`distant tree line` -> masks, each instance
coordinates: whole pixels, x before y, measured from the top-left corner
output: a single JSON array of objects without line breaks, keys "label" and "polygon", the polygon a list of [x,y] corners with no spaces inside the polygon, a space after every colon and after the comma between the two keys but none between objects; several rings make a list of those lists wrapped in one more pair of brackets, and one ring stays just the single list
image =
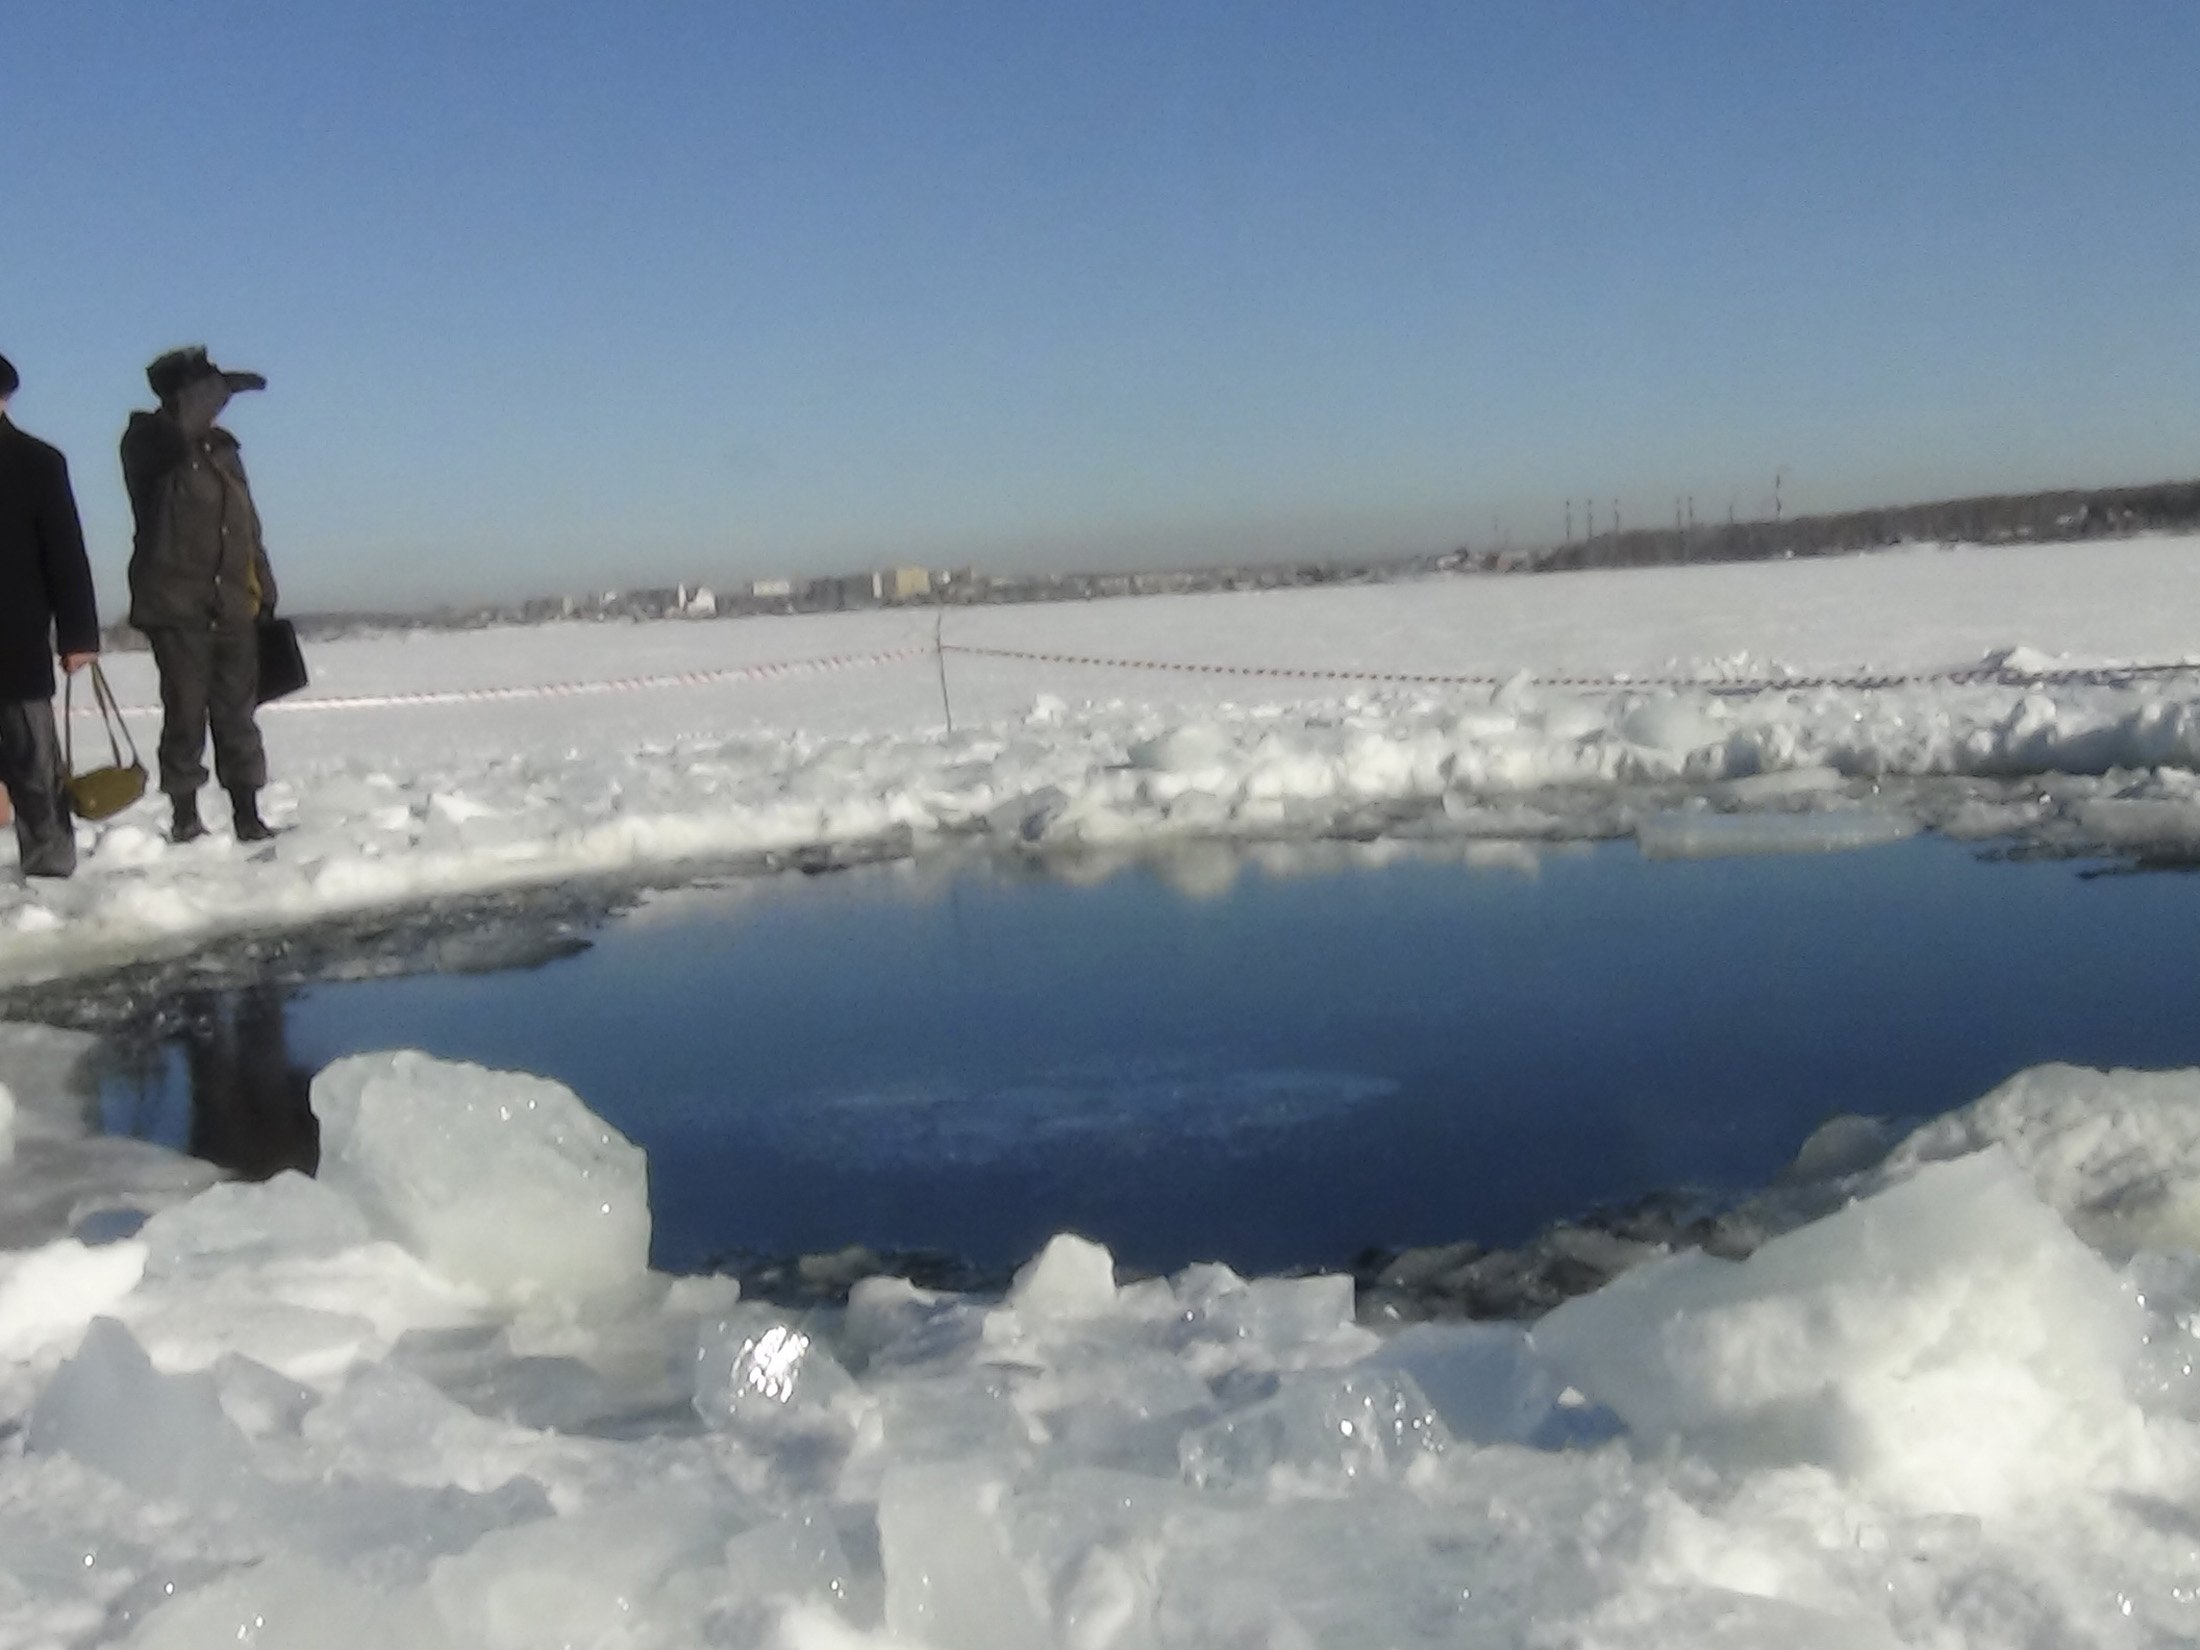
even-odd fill
[{"label": "distant tree line", "polygon": [[2165,530],[2200,530],[2200,480],[2124,488],[1997,495],[1782,519],[1717,523],[1690,522],[1596,534],[1551,548],[1533,558],[1533,567],[1546,570],[1657,565],[1833,555],[1918,542],[1947,541],[1990,544],[2075,540]]}]

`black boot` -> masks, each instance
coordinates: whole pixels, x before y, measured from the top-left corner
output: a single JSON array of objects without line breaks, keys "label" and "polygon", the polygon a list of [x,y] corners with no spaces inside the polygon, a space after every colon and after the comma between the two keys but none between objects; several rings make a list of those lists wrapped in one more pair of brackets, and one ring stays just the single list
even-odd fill
[{"label": "black boot", "polygon": [[194,841],[206,834],[206,828],[200,817],[196,793],[176,793],[171,796],[173,814],[171,832],[171,841],[178,844]]},{"label": "black boot", "polygon": [[254,842],[268,840],[276,834],[273,828],[264,822],[258,811],[255,790],[247,788],[238,788],[231,791],[235,837],[242,842]]}]

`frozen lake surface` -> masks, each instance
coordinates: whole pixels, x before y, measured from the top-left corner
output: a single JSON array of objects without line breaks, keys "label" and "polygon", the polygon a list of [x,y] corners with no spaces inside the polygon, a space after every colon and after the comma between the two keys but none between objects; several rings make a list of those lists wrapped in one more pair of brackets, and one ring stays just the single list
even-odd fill
[{"label": "frozen lake surface", "polygon": [[104,1079],[105,1125],[263,1172],[312,1150],[305,1078],[343,1054],[400,1047],[555,1077],[649,1153],[655,1265],[693,1271],[736,1254],[780,1256],[864,1245],[944,1252],[1002,1274],[1063,1229],[1104,1241],[1126,1266],[1167,1272],[1206,1259],[1257,1272],[1349,1265],[1361,1251],[1453,1242],[1520,1245],[1549,1223],[1670,1191],[1728,1198],[1766,1185],[1828,1117],[1858,1113],[1906,1125],[1970,1101],[2021,1068],[2051,1061],[2144,1068],[2200,1064],[2200,1023],[2193,1020],[2200,877],[2120,873],[2100,860],[2032,859],[1922,837],[1849,851],[1648,860],[1631,841],[1543,852],[1515,845],[1192,847],[1140,860],[1033,867],[972,857],[723,882],[651,894],[570,955],[530,968],[201,993],[167,1011],[189,1027]]},{"label": "frozen lake surface", "polygon": [[[620,1644],[636,1650],[1375,1650],[1626,1645],[1631,1650],[2166,1650],[2200,1641],[2192,1517],[2200,1485],[2200,1070],[2094,1069],[2189,1062],[2193,879],[2119,870],[2200,862],[2200,705],[2189,655],[2196,541],[2167,539],[980,611],[952,615],[948,733],[930,613],[356,637],[315,651],[316,686],[270,717],[272,847],[165,842],[155,799],[88,830],[70,883],[0,888],[0,967],[11,1023],[0,1026],[0,1644],[181,1650]],[[857,1237],[1016,1257],[1039,1230],[1117,1222],[1123,1257],[1061,1235],[1004,1288],[995,1269],[744,1263]],[[246,1182],[144,1140],[91,1135],[86,1055],[136,1018],[145,1080],[105,1091],[112,1119],[262,1171],[319,1150],[321,1175]],[[1234,1252],[1251,1271],[1436,1236],[1499,1242],[1533,1228],[1526,1248],[1415,1247],[1327,1277],[1250,1277],[1184,1256]],[[560,1076],[646,1143],[654,1163],[555,1081],[364,1048],[405,1042]],[[638,887],[863,858],[902,866],[636,897]],[[1692,1186],[1742,1200],[1706,1222],[1675,1196],[1548,1228],[1599,1203]],[[147,738],[150,670],[118,655],[114,679]],[[1027,880],[955,857],[984,849],[1065,880]],[[1704,860],[1814,842],[1841,855]],[[649,1271],[723,1253],[730,1275]]]}]

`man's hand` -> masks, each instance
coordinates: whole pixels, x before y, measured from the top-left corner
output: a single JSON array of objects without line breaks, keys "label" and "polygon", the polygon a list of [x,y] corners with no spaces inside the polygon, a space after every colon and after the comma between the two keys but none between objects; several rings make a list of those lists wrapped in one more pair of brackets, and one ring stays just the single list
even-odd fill
[{"label": "man's hand", "polygon": [[98,657],[96,650],[61,654],[61,662],[65,673],[74,674]]}]

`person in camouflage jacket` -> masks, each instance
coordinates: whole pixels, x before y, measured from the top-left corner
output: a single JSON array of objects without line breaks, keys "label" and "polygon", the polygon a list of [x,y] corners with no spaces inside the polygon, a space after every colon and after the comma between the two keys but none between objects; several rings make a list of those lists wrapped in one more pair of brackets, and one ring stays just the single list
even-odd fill
[{"label": "person in camouflage jacket", "polygon": [[163,721],[158,750],[159,781],[173,808],[172,839],[181,843],[205,834],[197,799],[207,777],[203,754],[211,731],[216,778],[230,797],[237,839],[254,842],[274,834],[260,817],[256,796],[266,782],[266,756],[255,716],[258,683],[257,620],[274,613],[277,591],[236,438],[215,421],[236,391],[265,389],[259,374],[223,371],[201,346],[164,353],[146,371],[160,408],[132,414],[121,443],[121,462],[136,525],[129,571],[130,621],[152,644],[160,682]]}]

